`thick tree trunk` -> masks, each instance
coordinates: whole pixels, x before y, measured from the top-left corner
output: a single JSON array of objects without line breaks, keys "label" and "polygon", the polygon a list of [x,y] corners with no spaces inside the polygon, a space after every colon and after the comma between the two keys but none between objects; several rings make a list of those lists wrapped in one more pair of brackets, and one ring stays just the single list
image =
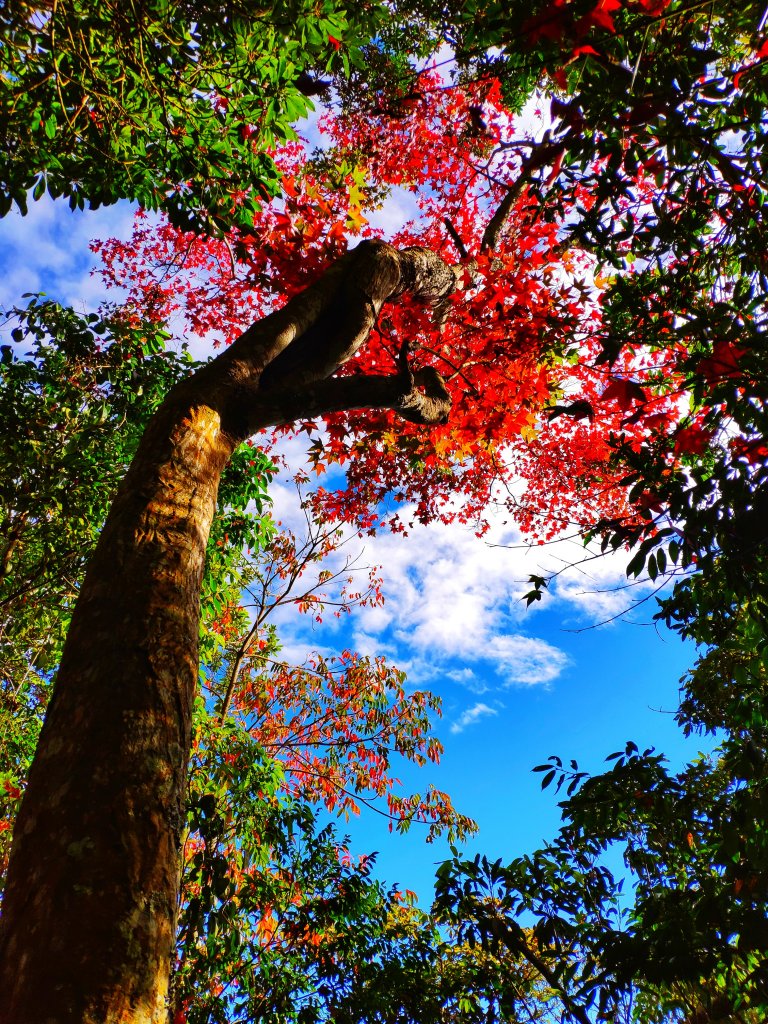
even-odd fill
[{"label": "thick tree trunk", "polygon": [[179,839],[184,820],[191,717],[198,676],[199,594],[206,546],[222,470],[237,443],[268,425],[346,408],[389,407],[420,423],[444,421],[451,403],[435,371],[402,369],[393,376],[336,378],[330,375],[365,343],[383,301],[406,290],[437,303],[455,287],[454,271],[424,249],[397,251],[381,243],[364,243],[283,309],[250,328],[227,352],[170,393],[150,424],[112,508],[82,588],[14,836],[0,932],[0,1023],[14,1024],[151,1024],[168,1021],[167,994],[174,942],[179,870]]}]

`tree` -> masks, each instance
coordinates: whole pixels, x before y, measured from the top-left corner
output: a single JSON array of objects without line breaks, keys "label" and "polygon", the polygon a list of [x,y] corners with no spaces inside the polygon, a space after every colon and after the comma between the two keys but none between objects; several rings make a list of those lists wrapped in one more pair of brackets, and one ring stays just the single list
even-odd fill
[{"label": "tree", "polygon": [[[618,411],[599,473],[628,491],[630,504],[619,517],[595,517],[590,532],[608,547],[634,547],[629,573],[636,576],[646,564],[652,579],[674,572],[681,580],[663,603],[660,616],[707,647],[704,700],[697,670],[686,686],[682,721],[717,722],[730,736],[710,771],[697,764],[673,779],[665,774],[656,752],[627,753],[657,780],[646,786],[664,792],[673,818],[688,806],[697,857],[672,828],[663,842],[658,829],[659,803],[638,784],[605,822],[589,818],[578,835],[616,836],[624,819],[632,824],[628,861],[651,858],[657,867],[635,909],[633,941],[618,973],[600,979],[607,1001],[630,996],[622,985],[648,983],[650,1020],[663,1002],[672,1014],[684,1007],[691,1020],[730,1006],[730,1012],[761,1013],[763,981],[750,967],[760,947],[763,916],[723,858],[723,835],[744,837],[738,821],[761,818],[762,662],[765,622],[764,530],[765,444],[764,288],[759,219],[762,86],[763,45],[747,34],[758,26],[759,10],[715,8],[704,19],[671,4],[641,10],[598,5],[589,24],[557,9],[528,27],[555,60],[565,42],[575,47],[555,77],[564,90],[579,76],[578,90],[552,104],[561,121],[531,161],[530,174],[541,194],[542,217],[560,208],[581,211],[571,226],[581,245],[611,269],[593,337],[600,344],[582,375],[600,381],[594,391],[571,389],[548,413],[560,436],[568,416],[582,439],[594,420],[604,428],[606,407]],[[354,495],[382,478],[359,448],[333,436],[317,459],[355,454]],[[724,693],[748,681],[750,726],[723,717]],[[577,880],[597,863],[582,869],[564,847],[558,851],[575,900],[593,899]],[[646,91],[627,95],[619,69],[634,45],[641,56],[631,67]],[[706,894],[695,915],[673,915],[670,900],[682,900],[687,886]],[[529,899],[559,898],[543,885],[541,872],[524,883],[513,875]],[[592,949],[610,942],[614,931],[604,920],[590,919]],[[656,832],[652,842],[636,805],[638,791],[652,803]],[[372,132],[358,126],[359,150],[381,160]],[[742,873],[761,861],[759,830],[752,851],[739,854]],[[738,152],[729,142],[728,127],[749,122]],[[399,465],[376,494],[408,479]],[[563,972],[568,963],[561,946],[552,946],[553,966]],[[598,25],[603,30],[599,49],[586,42],[585,33]],[[347,511],[349,494],[327,498],[338,512]],[[547,580],[534,578],[530,600],[540,599]],[[576,463],[581,479],[594,479],[597,467]],[[435,479],[422,513],[434,515]],[[672,951],[684,943],[691,961],[683,965]],[[599,783],[613,793],[618,776],[612,771]],[[715,943],[712,933],[728,920],[731,931]],[[723,979],[702,987],[696,971]],[[548,463],[537,443],[539,479]],[[429,104],[428,88],[415,102],[422,111]],[[675,938],[657,936],[664,919]],[[452,214],[442,192],[436,205]],[[611,204],[620,222],[604,217]],[[529,473],[529,497],[537,477]],[[666,968],[654,976],[650,963]],[[745,31],[740,38],[731,15]]]},{"label": "tree", "polygon": [[[317,616],[329,600],[342,612],[358,601],[377,600],[376,582],[358,595],[346,594],[348,564],[338,593],[333,592],[335,574],[321,569],[324,594],[308,581],[299,586],[307,568],[332,554],[338,531],[316,526],[303,547],[273,527],[260,509],[270,464],[258,450],[244,445],[226,469],[207,555],[202,608],[202,657],[207,679],[195,712],[195,742],[184,839],[184,882],[181,895],[181,959],[174,999],[182,1001],[187,973],[207,991],[217,978],[243,986],[242,951],[229,933],[222,949],[222,921],[252,944],[259,941],[258,918],[284,894],[292,914],[318,898],[311,881],[344,873],[330,828],[317,838],[310,803],[320,800],[338,814],[386,794],[401,826],[427,819],[432,830],[461,834],[472,824],[454,811],[444,794],[398,796],[389,773],[393,755],[420,761],[440,757],[425,711],[435,703],[427,694],[404,694],[397,672],[346,653],[338,667],[293,668],[278,663],[279,645],[268,623],[271,610],[289,600]],[[110,497],[162,392],[189,369],[189,360],[163,351],[163,332],[104,317],[82,317],[33,296],[27,309],[17,311],[17,339],[25,332],[34,347],[19,361],[6,348],[0,386],[6,395],[4,445],[9,477],[3,500],[5,551],[2,718],[3,841],[7,840],[26,775],[75,594]],[[263,963],[254,975],[262,981],[259,1001],[276,998]],[[252,625],[240,607],[243,587],[259,608]],[[280,990],[291,993],[301,975],[288,972]],[[217,955],[199,956],[200,941]],[[302,884],[280,881],[290,873]],[[302,953],[306,988],[308,958]],[[235,897],[214,906],[226,892]]]},{"label": "tree", "polygon": [[[604,298],[600,364],[609,379],[600,399],[620,404],[626,425],[646,424],[642,443],[620,431],[609,442],[639,520],[602,520],[588,532],[609,548],[634,548],[627,574],[676,579],[656,616],[702,646],[701,658],[683,684],[679,721],[685,730],[716,732],[722,740],[711,757],[671,774],[658,752],[629,745],[611,756],[613,768],[591,779],[554,756],[541,767],[544,785],[567,783],[561,834],[542,851],[508,865],[455,862],[443,871],[442,902],[478,941],[525,949],[519,913],[533,911],[545,970],[554,970],[568,1019],[581,1020],[594,1008],[609,1014],[621,999],[633,999],[641,1020],[750,1021],[765,1017],[765,908],[760,890],[764,858],[765,618],[765,289],[760,216],[763,197],[764,24],[756,7],[711,6],[704,17],[683,4],[597,5],[589,15],[606,29],[600,47],[586,43],[583,27],[566,4],[536,15],[527,26],[553,57],[566,39],[575,49],[552,73],[568,97],[558,99],[550,143],[564,143],[558,194],[583,216],[575,231],[613,276]],[[619,885],[601,860],[607,849],[619,847],[634,885],[626,915],[616,914]],[[519,45],[500,31],[501,60],[514,59]],[[680,396],[675,416],[655,405],[664,393]],[[631,349],[636,357],[628,372],[616,372],[616,358]],[[632,30],[643,26],[640,5],[656,18],[641,40]],[[540,599],[548,581],[536,578],[529,600]],[[645,190],[638,190],[638,168],[650,173]]]},{"label": "tree", "polygon": [[[447,267],[427,253],[370,245],[335,266],[327,276],[241,337],[221,358],[173,388],[152,419],[112,507],[78,599],[16,829],[4,900],[3,964],[17,964],[15,981],[9,978],[8,1014],[38,1015],[46,1005],[72,1006],[71,1015],[111,1017],[129,1013],[151,1019],[164,1013],[177,892],[178,837],[184,818],[185,782],[197,672],[199,593],[206,544],[222,470],[236,445],[259,428],[298,414],[354,405],[389,404],[425,422],[445,416],[446,394],[436,375],[425,380],[432,394],[421,393],[409,371],[359,380],[326,378],[346,352],[352,353],[364,341],[382,302],[410,275],[416,295],[441,295],[455,279]],[[260,373],[312,327],[321,365],[300,375],[287,374],[268,389],[257,390]],[[71,904],[57,937],[49,910],[65,871]],[[122,591],[103,585],[117,571]],[[136,769],[132,784],[123,775],[128,761]],[[327,327],[348,307],[341,329]],[[93,959],[94,941],[103,954],[101,964]],[[23,866],[38,863],[33,878]],[[68,738],[58,736],[58,720]]]},{"label": "tree", "polygon": [[[565,787],[568,796],[561,804],[564,824],[558,836],[546,847],[510,863],[454,860],[441,867],[437,897],[438,910],[457,928],[461,938],[489,950],[506,949],[523,955],[552,986],[561,1002],[565,1021],[585,1022],[596,1009],[602,1016],[632,1009],[632,1020],[736,1021],[751,1024],[764,1018],[768,1001],[765,956],[767,936],[765,910],[765,788],[764,671],[742,678],[743,686],[722,695],[729,673],[717,677],[718,726],[726,736],[709,758],[701,757],[674,774],[654,749],[639,751],[634,742],[609,756],[610,770],[592,777],[554,756],[534,770],[543,772],[543,786]],[[685,729],[713,727],[712,709],[686,703],[679,717]],[[709,652],[692,673],[699,684],[725,652]],[[608,853],[623,856],[624,877],[620,878],[605,864]]]},{"label": "tree", "polygon": [[[359,95],[348,100],[348,147],[370,146],[386,172],[385,148],[373,146],[372,132],[430,121],[430,101],[444,97],[442,126],[461,124],[450,149],[489,187],[462,206],[465,183],[443,168],[433,211],[453,193],[452,218],[434,217],[418,244],[397,248],[368,239],[320,274],[324,251],[313,249],[312,222],[273,211],[287,242],[282,260],[265,247],[253,263],[290,298],[243,333],[222,356],[173,389],[156,414],[116,498],[79,599],[18,827],[5,908],[3,988],[19,1016],[35,1014],[46,991],[58,997],[68,985],[82,1017],[152,1019],[161,1015],[174,918],[176,848],[196,677],[197,593],[219,474],[238,441],[258,428],[363,408],[396,410],[410,422],[448,428],[427,439],[380,416],[358,420],[364,443],[346,418],[330,419],[330,455],[351,465],[346,498],[324,494],[325,505],[366,528],[374,522],[368,501],[387,493],[419,495],[419,516],[435,516],[450,488],[467,496],[467,517],[489,500],[499,472],[504,483],[529,469],[524,524],[545,515],[552,531],[571,519],[612,546],[638,547],[632,570],[695,566],[664,609],[685,630],[728,627],[740,609],[761,623],[764,537],[758,526],[764,485],[760,429],[763,413],[761,230],[758,217],[764,104],[759,9],[716,2],[701,12],[678,2],[526,5],[525,16],[463,7],[449,28],[459,60],[481,83],[450,91],[411,69],[408,90],[394,74],[361,125],[353,116]],[[516,103],[546,65],[553,73],[552,128],[543,139],[515,139],[500,110],[504,93]],[[370,338],[383,302],[403,294],[435,306],[433,326],[419,308],[408,310],[419,333],[423,364],[414,370],[396,318]],[[552,271],[574,242],[597,282],[561,280]],[[54,889],[66,875],[68,905],[56,922],[50,916]],[[460,270],[424,246],[445,246],[449,237],[466,265]],[[471,285],[455,318],[445,316],[459,280]],[[756,556],[759,572],[746,576],[729,555]],[[286,278],[280,263],[305,253],[313,257]],[[732,418],[740,429],[734,447],[722,437]],[[739,157],[728,151],[731,130],[742,133]],[[502,77],[499,90],[486,75],[489,58]],[[499,456],[527,431],[505,466]],[[748,529],[733,536],[733,510]],[[476,329],[466,334],[454,327],[463,317]],[[117,569],[124,587],[118,594],[110,583]],[[445,424],[452,398],[458,417]],[[563,459],[563,441],[579,458]],[[534,578],[533,601],[546,583]],[[43,845],[56,851],[43,865]]]},{"label": "tree", "polygon": [[[0,382],[2,399],[2,454],[5,471],[0,499],[4,543],[2,551],[2,623],[0,627],[0,678],[2,682],[3,763],[0,769],[6,789],[18,797],[35,744],[42,715],[87,557],[95,543],[112,495],[129,462],[148,417],[167,389],[190,369],[190,360],[168,353],[143,355],[142,344],[150,349],[163,342],[151,328],[140,333],[94,314],[83,319],[55,304],[31,298],[22,326],[14,328],[17,341],[25,334],[30,349],[25,360],[14,359],[10,346],[4,346]],[[112,331],[117,343],[100,350],[98,342]],[[10,840],[10,820],[5,820],[4,840]]]}]

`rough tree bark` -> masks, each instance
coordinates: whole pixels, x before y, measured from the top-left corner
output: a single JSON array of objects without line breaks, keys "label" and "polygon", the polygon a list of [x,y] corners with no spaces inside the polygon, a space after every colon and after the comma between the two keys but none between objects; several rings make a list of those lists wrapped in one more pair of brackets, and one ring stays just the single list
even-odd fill
[{"label": "rough tree bark", "polygon": [[4,1024],[154,1024],[167,1021],[167,994],[173,951],[179,876],[179,839],[184,820],[191,713],[198,680],[199,588],[220,475],[237,444],[264,427],[341,409],[385,407],[423,424],[445,421],[450,405],[448,393],[434,370],[409,371],[405,349],[399,374],[388,376],[332,376],[366,341],[383,302],[405,292],[438,305],[456,286],[457,274],[427,249],[397,250],[383,243],[366,242],[338,261],[319,280],[280,310],[249,328],[225,353],[171,391],[151,422],[116,497],[82,587],[15,832],[0,932],[0,1021]]}]

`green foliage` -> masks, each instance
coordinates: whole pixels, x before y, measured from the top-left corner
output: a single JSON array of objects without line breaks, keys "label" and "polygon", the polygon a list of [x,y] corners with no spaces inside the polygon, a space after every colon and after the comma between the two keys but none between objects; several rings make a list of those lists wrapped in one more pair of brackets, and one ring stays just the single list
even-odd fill
[{"label": "green foliage", "polygon": [[[5,826],[14,817],[17,797],[13,794],[24,778],[33,754],[54,670],[57,666],[79,584],[115,490],[126,469],[148,419],[168,387],[190,368],[190,360],[169,353],[144,355],[148,347],[164,347],[164,337],[97,315],[80,316],[40,296],[31,296],[26,308],[8,312],[7,319],[16,324],[11,333],[16,346],[3,345],[0,363],[0,460],[4,468],[0,484],[0,729],[0,777],[8,783],[0,795],[0,818]],[[0,867],[4,864],[10,833],[7,827],[0,834]]]},{"label": "green foliage", "polygon": [[234,1019],[311,1021],[319,1018],[334,988],[342,982],[338,967],[339,956],[357,948],[362,935],[372,929],[392,898],[369,876],[371,864],[365,857],[354,865],[331,825],[321,829],[307,804],[285,796],[281,771],[246,730],[231,720],[220,722],[199,702],[196,715],[197,726],[190,780],[189,829],[185,842],[183,889],[186,895],[179,925],[178,964],[174,982],[174,1004],[191,1024]]},{"label": "green foliage", "polygon": [[[196,367],[185,351],[178,355],[165,348],[167,336],[158,328],[113,314],[82,316],[41,296],[31,296],[26,307],[7,312],[13,343],[0,349],[0,460],[4,468],[0,484],[0,735],[0,778],[9,783],[0,794],[0,819],[4,827],[17,806],[13,791],[26,776],[82,577],[117,487],[135,451],[148,420],[170,387]],[[236,601],[240,590],[234,551],[216,547],[216,539],[230,527],[258,545],[271,529],[263,511],[271,464],[259,453],[246,447],[226,473],[211,549],[202,613],[206,622],[217,614],[220,602]],[[0,828],[0,867],[10,832]]]},{"label": "green foliage", "polygon": [[[660,616],[686,636],[714,644],[726,633],[732,612],[746,603],[763,628],[767,626],[765,558],[768,516],[765,438],[768,389],[764,246],[761,212],[765,202],[766,106],[768,102],[760,26],[763,7],[721,0],[699,9],[678,1],[596,6],[586,22],[578,4],[565,16],[546,4],[527,21],[527,42],[544,56],[561,92],[551,108],[557,119],[549,141],[563,157],[554,183],[543,174],[532,180],[545,216],[567,209],[574,239],[594,256],[599,272],[614,278],[603,299],[600,365],[609,373],[628,346],[660,369],[638,375],[646,390],[629,423],[649,415],[654,397],[671,392],[683,396],[690,413],[673,432],[650,428],[641,447],[623,435],[613,436],[614,466],[635,505],[652,496],[641,521],[602,521],[591,530],[607,548],[632,547],[629,576],[646,570],[653,580],[670,572],[681,578],[672,595],[664,600]],[[503,53],[532,48],[519,39],[505,41]],[[579,42],[585,55],[567,57],[566,47]]]},{"label": "green foliage", "polygon": [[[768,1010],[766,899],[768,895],[767,765],[768,761],[768,675],[755,621],[745,614],[728,641],[705,652],[687,678],[678,720],[686,731],[715,731],[722,741],[708,757],[700,756],[678,773],[669,772],[663,756],[650,749],[640,752],[634,742],[607,757],[610,769],[593,777],[555,756],[533,770],[542,774],[542,787],[566,791],[567,799],[560,804],[564,825],[555,840],[540,850],[505,865],[481,859],[445,862],[438,874],[437,907],[465,940],[485,948],[518,950],[551,981],[566,1021],[584,1021],[595,1009],[612,1019],[633,1005],[636,1021],[733,1019],[745,1022],[763,1021]],[[617,879],[614,866],[620,854],[624,877]],[[527,934],[520,924],[535,921]]]},{"label": "green foliage", "polygon": [[36,674],[48,674],[58,661],[73,599],[118,481],[122,478],[149,416],[170,386],[192,367],[189,358],[168,353],[144,354],[149,347],[164,346],[163,335],[95,315],[81,316],[41,297],[32,297],[27,307],[7,315],[18,323],[11,334],[21,350],[16,356],[11,345],[3,346],[0,368],[0,449],[4,470],[0,488],[0,512],[4,542],[2,550],[3,628],[0,651],[3,679],[19,678],[27,669]]},{"label": "green foliage", "polygon": [[148,209],[163,209],[176,225],[193,230],[220,231],[235,223],[248,226],[259,201],[279,191],[279,176],[268,150],[294,135],[291,125],[312,110],[313,81],[360,60],[359,48],[373,33],[383,10],[375,3],[349,5],[335,0],[253,3],[243,0],[225,6],[192,0],[114,0],[96,4],[81,0],[53,5],[13,0],[0,10],[0,136],[5,144],[0,182],[0,217],[15,204],[25,213],[29,189],[34,198],[68,196],[71,208],[96,207],[127,197]]},{"label": "green foliage", "polygon": [[394,1024],[401,1021],[417,1021],[421,1024],[493,1024],[497,1022],[538,1022],[554,1024],[559,1021],[559,1005],[551,987],[521,955],[500,948],[494,951],[461,940],[458,929],[443,915],[426,914],[416,907],[407,904],[392,907],[380,935],[372,936],[370,955],[353,963],[346,992],[332,1007],[334,1020],[348,1024],[367,1020],[374,1024]]}]

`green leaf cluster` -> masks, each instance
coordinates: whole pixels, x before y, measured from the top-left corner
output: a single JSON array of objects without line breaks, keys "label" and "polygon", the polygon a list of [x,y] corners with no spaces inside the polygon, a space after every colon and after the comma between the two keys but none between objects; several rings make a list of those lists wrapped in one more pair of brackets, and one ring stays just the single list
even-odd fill
[{"label": "green leaf cluster", "polygon": [[73,210],[131,199],[145,208],[164,210],[175,225],[195,231],[220,232],[235,224],[248,228],[260,201],[279,192],[279,174],[269,153],[275,146],[296,137],[292,126],[312,111],[312,82],[327,72],[348,70],[384,15],[377,2],[351,5],[337,0],[292,0],[288,3],[238,1],[223,6],[198,0],[109,0],[96,4],[81,0],[51,5],[12,0],[0,9],[0,217],[15,205],[25,213],[29,196],[67,197]]}]

